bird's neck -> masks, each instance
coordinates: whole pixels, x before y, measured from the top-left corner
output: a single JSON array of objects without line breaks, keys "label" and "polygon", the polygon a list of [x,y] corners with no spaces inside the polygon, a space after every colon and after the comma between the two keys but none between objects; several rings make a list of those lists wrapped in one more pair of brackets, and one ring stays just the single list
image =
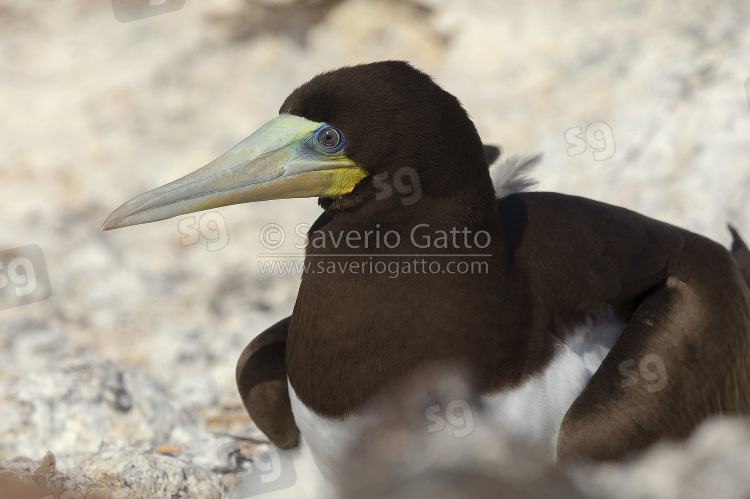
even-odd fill
[{"label": "bird's neck", "polygon": [[307,272],[303,276],[287,341],[287,365],[290,382],[301,401],[320,414],[329,417],[342,417],[355,412],[370,399],[429,361],[463,362],[492,373],[482,381],[494,386],[513,380],[513,372],[520,372],[517,357],[511,354],[522,348],[524,339],[516,335],[526,314],[524,310],[504,310],[503,304],[512,298],[510,294],[523,292],[514,283],[513,269],[505,265],[508,254],[494,200],[488,209],[462,209],[461,203],[432,200],[427,211],[416,205],[400,209],[397,214],[337,213],[329,216],[310,233],[306,259]]}]

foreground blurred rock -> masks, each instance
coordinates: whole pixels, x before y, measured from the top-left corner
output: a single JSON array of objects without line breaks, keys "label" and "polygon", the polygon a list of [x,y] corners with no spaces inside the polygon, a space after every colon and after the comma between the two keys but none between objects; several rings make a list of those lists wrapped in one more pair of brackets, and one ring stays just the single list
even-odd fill
[{"label": "foreground blurred rock", "polygon": [[568,470],[580,488],[592,497],[631,498],[659,497],[669,499],[692,498],[730,498],[750,496],[750,420],[735,418],[716,418],[706,422],[698,428],[692,438],[685,442],[661,443],[630,461],[620,464],[584,464]]},{"label": "foreground blurred rock", "polygon": [[375,402],[377,419],[363,432],[345,460],[345,471],[340,478],[341,499],[374,499],[386,497],[396,499],[489,499],[503,497],[518,499],[535,498],[573,498],[582,497],[565,476],[549,463],[543,452],[527,447],[510,437],[488,419],[480,399],[460,370],[449,366],[432,366],[405,382],[396,392],[392,399]]},{"label": "foreground blurred rock", "polygon": [[729,498],[750,496],[750,419],[730,418],[715,418],[704,423],[691,438],[683,442],[663,442],[623,463],[604,463],[580,462],[561,467],[550,466],[545,455],[515,440],[487,420],[480,401],[460,371],[444,366],[435,366],[415,376],[399,388],[395,399],[377,403],[379,419],[363,431],[346,460],[346,471],[340,478],[341,499],[404,499],[579,498]]}]

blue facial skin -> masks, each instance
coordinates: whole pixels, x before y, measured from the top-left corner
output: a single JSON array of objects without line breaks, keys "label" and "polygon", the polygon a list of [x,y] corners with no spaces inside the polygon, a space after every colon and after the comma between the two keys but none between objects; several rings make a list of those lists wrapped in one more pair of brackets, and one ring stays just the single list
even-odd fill
[{"label": "blue facial skin", "polygon": [[[318,161],[322,157],[335,158],[344,156],[343,150],[345,145],[345,138],[343,133],[338,129],[327,124],[324,124],[315,131],[297,142],[295,149],[297,158],[304,161]],[[330,148],[323,146],[320,142],[320,134],[329,129],[332,129],[338,132],[341,142],[334,148]]]},{"label": "blue facial skin", "polygon": [[[329,125],[324,125],[315,132],[314,137],[316,146],[322,151],[326,153],[331,154],[338,152],[342,150],[345,144],[345,138],[343,132],[336,128]],[[328,130],[332,130],[339,134],[340,140],[339,144],[332,148],[324,146],[320,141],[320,134]]]}]

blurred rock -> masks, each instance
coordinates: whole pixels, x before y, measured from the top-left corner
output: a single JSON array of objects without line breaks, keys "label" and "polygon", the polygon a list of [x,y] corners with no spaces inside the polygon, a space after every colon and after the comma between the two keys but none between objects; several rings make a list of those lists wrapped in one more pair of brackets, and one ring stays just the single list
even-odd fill
[{"label": "blurred rock", "polygon": [[176,434],[183,440],[210,436],[203,422],[192,412],[182,408],[150,378],[135,368],[118,366],[108,361],[92,363],[71,363],[66,366],[52,366],[31,374],[14,384],[0,383],[0,428],[3,433],[16,435],[13,439],[4,439],[0,444],[3,455],[41,455],[49,450],[60,457],[72,452],[86,454],[96,452],[102,441],[116,436],[132,443],[151,447],[171,443]]},{"label": "blurred rock", "polygon": [[65,489],[65,484],[69,480],[55,469],[55,457],[49,452],[45,457],[39,461],[23,457],[19,457],[12,460],[0,460],[0,497],[10,499],[36,499],[50,495],[55,496],[61,494]]},{"label": "blurred rock", "polygon": [[683,443],[667,442],[658,444],[641,455],[621,464],[605,464],[583,463],[568,470],[578,486],[594,497],[627,498],[646,498],[653,497],[682,499],[746,497],[750,496],[750,419],[728,418],[722,419],[717,417],[705,422],[690,439]]},{"label": "blurred rock", "polygon": [[493,423],[484,411],[481,400],[460,369],[436,365],[426,369],[409,379],[398,388],[394,397],[376,402],[376,420],[362,432],[343,462],[345,471],[341,474],[340,489],[342,499],[388,498],[399,499],[432,499],[548,498],[576,498],[582,496],[561,472],[549,464],[545,454],[516,441]]},{"label": "blurred rock", "polygon": [[141,452],[131,449],[104,449],[81,465],[80,474],[88,478],[92,477],[97,481],[102,481],[111,475],[123,483],[134,497],[146,499],[153,498],[195,498],[218,499],[224,497],[227,490],[219,477],[208,470],[192,463],[176,457]]},{"label": "blurred rock", "polygon": [[89,499],[184,499],[196,498],[217,499],[226,497],[227,490],[218,476],[189,462],[170,456],[157,455],[124,448],[105,448],[82,464],[78,470],[63,474],[55,469],[55,457],[50,453],[39,462],[26,458],[17,458],[11,461],[0,461],[0,497],[10,499],[32,499],[66,497],[85,497]]},{"label": "blurred rock", "polygon": [[223,8],[209,14],[209,19],[224,30],[229,39],[236,41],[265,35],[288,36],[304,47],[306,41],[307,33],[312,27],[322,22],[327,16],[342,0],[236,0],[224,3]]}]

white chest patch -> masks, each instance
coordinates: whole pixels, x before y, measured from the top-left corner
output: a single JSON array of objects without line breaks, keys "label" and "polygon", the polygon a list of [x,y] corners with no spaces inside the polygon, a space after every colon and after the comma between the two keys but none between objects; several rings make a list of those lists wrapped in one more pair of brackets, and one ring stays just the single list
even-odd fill
[{"label": "white chest patch", "polygon": [[[553,360],[544,371],[515,388],[499,393],[484,397],[486,416],[498,427],[524,442],[547,451],[552,461],[556,459],[558,433],[565,413],[585,387],[625,328],[624,322],[614,320],[611,314],[609,320],[601,319],[595,326],[592,321],[575,332],[565,344],[560,344]],[[374,416],[353,417],[343,421],[330,420],[314,413],[298,399],[290,382],[289,389],[291,405],[295,420],[303,438],[308,445],[318,467],[325,477],[331,477],[350,445],[364,427],[373,421]]]},{"label": "white chest patch", "polygon": [[545,371],[513,389],[484,398],[488,415],[496,425],[525,442],[548,451],[552,461],[556,460],[558,434],[563,417],[572,404],[585,387],[623,331],[626,324],[611,318],[607,320],[601,319],[595,326],[591,320],[571,336],[567,343],[559,343],[556,355]]},{"label": "white chest patch", "polygon": [[354,417],[341,421],[328,419],[318,415],[311,410],[300,401],[290,383],[288,382],[291,406],[295,421],[300,431],[302,437],[307,444],[318,468],[325,478],[331,479],[334,475],[337,465],[343,459],[348,448],[366,425],[372,421],[369,417]]}]

